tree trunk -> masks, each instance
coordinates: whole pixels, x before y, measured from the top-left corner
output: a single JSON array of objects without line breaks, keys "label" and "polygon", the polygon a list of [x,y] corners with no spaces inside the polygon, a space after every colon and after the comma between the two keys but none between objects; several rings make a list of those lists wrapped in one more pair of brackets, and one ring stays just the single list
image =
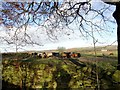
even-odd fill
[{"label": "tree trunk", "polygon": [[114,17],[117,23],[117,34],[118,48],[118,64],[117,69],[120,70],[120,3],[117,3],[116,5],[116,9],[114,13],[113,12],[113,17]]}]

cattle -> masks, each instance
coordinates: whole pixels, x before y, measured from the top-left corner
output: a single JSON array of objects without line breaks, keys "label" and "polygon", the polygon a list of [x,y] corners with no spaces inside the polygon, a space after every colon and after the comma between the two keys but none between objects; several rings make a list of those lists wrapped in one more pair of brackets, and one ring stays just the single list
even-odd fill
[{"label": "cattle", "polygon": [[71,58],[80,58],[81,56],[81,54],[79,53],[71,52]]},{"label": "cattle", "polygon": [[43,54],[43,58],[47,58],[47,55],[44,51]]},{"label": "cattle", "polygon": [[38,53],[34,52],[32,53],[32,57],[36,57],[43,58],[47,58],[47,56],[45,52],[41,53],[43,52]]},{"label": "cattle", "polygon": [[42,53],[38,53],[38,56],[39,58],[43,58],[43,54]]},{"label": "cattle", "polygon": [[79,53],[77,53],[77,57],[80,58],[81,56],[81,54]]},{"label": "cattle", "polygon": [[35,52],[33,53],[32,54],[33,57],[37,57],[38,53]]},{"label": "cattle", "polygon": [[71,52],[71,57],[73,58],[77,57],[76,56],[75,52]]},{"label": "cattle", "polygon": [[71,58],[71,52],[63,52],[62,54],[61,52],[61,57],[64,58]]},{"label": "cattle", "polygon": [[66,58],[68,56],[64,53],[61,53],[61,58]]},{"label": "cattle", "polygon": [[77,58],[81,57],[81,54],[80,53],[72,52],[61,52],[63,53],[55,52],[51,52],[45,53],[47,52],[43,52],[37,53],[36,52],[32,53],[33,58],[34,57],[45,58],[51,58],[49,57],[58,58]]},{"label": "cattle", "polygon": [[55,57],[60,57],[60,53],[58,52],[52,52],[52,56]]},{"label": "cattle", "polygon": [[112,52],[108,54],[110,55],[115,55],[112,53]]},{"label": "cattle", "polygon": [[65,53],[67,57],[67,58],[71,58],[71,52],[65,52]]},{"label": "cattle", "polygon": [[47,57],[49,58],[53,56],[54,55],[50,52],[51,53],[47,53]]}]

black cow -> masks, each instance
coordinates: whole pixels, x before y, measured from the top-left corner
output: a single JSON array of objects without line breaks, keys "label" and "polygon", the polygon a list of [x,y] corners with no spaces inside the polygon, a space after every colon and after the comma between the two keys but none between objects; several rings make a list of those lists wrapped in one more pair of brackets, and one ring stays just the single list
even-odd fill
[{"label": "black cow", "polygon": [[52,56],[55,57],[59,57],[60,56],[59,52],[52,52]]}]

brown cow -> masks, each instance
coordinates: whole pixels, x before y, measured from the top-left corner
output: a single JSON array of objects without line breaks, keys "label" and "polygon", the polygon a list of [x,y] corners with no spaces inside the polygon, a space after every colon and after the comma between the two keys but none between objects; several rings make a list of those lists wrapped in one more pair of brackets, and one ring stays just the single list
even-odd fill
[{"label": "brown cow", "polygon": [[61,55],[62,58],[71,58],[71,52],[63,52]]},{"label": "brown cow", "polygon": [[115,55],[112,53],[112,52],[108,54],[110,55]]},{"label": "brown cow", "polygon": [[81,57],[81,54],[79,53],[72,52],[71,55],[72,58],[77,58]]}]

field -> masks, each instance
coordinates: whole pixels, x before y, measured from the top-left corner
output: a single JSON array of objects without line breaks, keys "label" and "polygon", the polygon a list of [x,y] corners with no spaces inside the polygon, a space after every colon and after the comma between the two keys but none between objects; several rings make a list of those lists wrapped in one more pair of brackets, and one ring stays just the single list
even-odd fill
[{"label": "field", "polygon": [[[57,58],[50,58],[44,59],[46,58],[41,59],[37,57],[35,57],[25,58],[29,56],[26,54],[19,53],[12,55],[4,55],[3,58],[3,90],[9,90],[13,88],[19,89],[32,90],[41,89],[39,88],[44,89],[48,88],[52,90],[55,89],[60,89],[58,90],[65,89],[73,89],[75,88],[81,90],[119,90],[120,86],[120,71],[117,70],[117,51],[113,49],[105,52],[103,56],[103,51],[98,50],[96,55],[95,56],[93,50],[88,50],[82,49],[80,52],[82,57],[78,58],[69,58],[65,59]],[[111,56],[110,53],[113,53]],[[15,59],[18,58],[17,60]]]}]

